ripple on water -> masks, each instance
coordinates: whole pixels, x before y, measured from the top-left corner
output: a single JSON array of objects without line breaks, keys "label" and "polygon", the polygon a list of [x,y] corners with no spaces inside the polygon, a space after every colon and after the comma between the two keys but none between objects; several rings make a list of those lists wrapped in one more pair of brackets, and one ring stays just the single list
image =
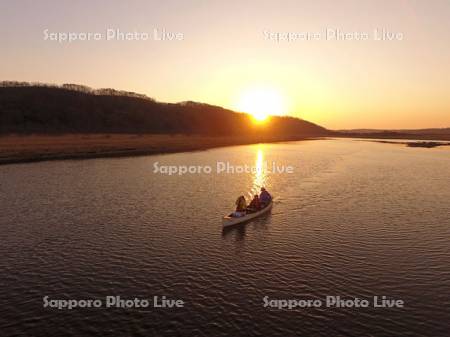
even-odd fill
[{"label": "ripple on water", "polygon": [[[230,335],[383,336],[415,335],[444,336],[448,331],[448,315],[450,282],[449,163],[448,152],[397,147],[380,144],[339,140],[237,147],[185,154],[148,157],[41,163],[0,167],[0,202],[2,209],[0,216],[0,266],[2,273],[0,296],[8,302],[1,309],[1,330],[8,335],[72,336],[105,334],[126,335],[171,335],[226,336]],[[267,188],[277,197],[272,213],[241,227],[222,232],[219,218],[232,207],[236,196],[252,188],[255,177],[248,175],[156,176],[151,171],[153,162],[172,164],[214,164],[217,160],[250,165],[262,155],[266,160],[295,166],[295,174],[266,177]],[[57,298],[102,298],[109,295],[150,297],[156,295],[185,299],[187,307],[170,310],[77,310],[61,312],[42,308],[42,296]],[[262,297],[323,299],[327,295],[368,298],[383,295],[403,299],[407,306],[403,309],[328,309],[323,307],[291,311],[263,308]]]}]

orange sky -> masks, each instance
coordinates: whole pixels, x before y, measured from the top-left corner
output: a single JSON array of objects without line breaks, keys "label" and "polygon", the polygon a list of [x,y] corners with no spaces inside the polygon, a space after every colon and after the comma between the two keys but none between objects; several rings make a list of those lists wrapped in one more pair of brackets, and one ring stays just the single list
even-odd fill
[{"label": "orange sky", "polygon": [[[65,1],[18,1],[0,2],[0,43],[1,49],[0,80],[15,80],[85,84],[96,88],[107,87],[144,93],[161,101],[174,102],[188,100],[200,101],[236,109],[241,94],[256,87],[272,88],[282,96],[285,113],[309,120],[329,128],[405,128],[450,127],[450,2],[445,0],[425,1],[202,1]],[[50,33],[67,32],[90,32],[104,35],[100,40],[64,42],[44,40],[46,28]],[[150,33],[150,39],[135,41],[105,40],[107,28]],[[274,41],[267,33],[321,33],[319,40]],[[360,41],[326,38],[326,29],[348,33],[352,36],[368,33],[369,39]],[[379,41],[375,39],[374,29],[401,34],[401,39]],[[182,40],[158,41],[153,34],[156,27],[160,38],[163,31],[182,34]]]}]

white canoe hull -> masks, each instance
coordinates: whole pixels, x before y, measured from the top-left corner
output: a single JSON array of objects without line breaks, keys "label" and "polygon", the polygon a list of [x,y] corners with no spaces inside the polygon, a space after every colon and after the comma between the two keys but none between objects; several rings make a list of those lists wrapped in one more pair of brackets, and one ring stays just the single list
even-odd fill
[{"label": "white canoe hull", "polygon": [[273,201],[271,201],[270,204],[263,209],[253,213],[251,213],[241,217],[233,217],[229,215],[223,217],[222,224],[223,228],[236,225],[242,223],[249,221],[262,215],[268,212],[269,212],[273,205]]}]

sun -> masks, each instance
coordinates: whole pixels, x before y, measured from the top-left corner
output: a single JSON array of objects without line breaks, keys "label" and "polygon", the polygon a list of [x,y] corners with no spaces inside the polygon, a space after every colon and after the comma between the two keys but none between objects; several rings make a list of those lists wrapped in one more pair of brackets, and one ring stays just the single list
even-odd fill
[{"label": "sun", "polygon": [[256,122],[262,122],[272,115],[285,115],[285,103],[282,94],[277,90],[273,88],[253,88],[242,92],[236,107],[238,111],[244,112],[250,114]]}]

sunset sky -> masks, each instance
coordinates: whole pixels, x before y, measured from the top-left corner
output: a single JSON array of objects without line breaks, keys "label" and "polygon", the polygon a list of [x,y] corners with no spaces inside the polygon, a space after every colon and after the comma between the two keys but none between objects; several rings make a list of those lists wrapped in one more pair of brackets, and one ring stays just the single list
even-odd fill
[{"label": "sunset sky", "polygon": [[[274,95],[274,111],[300,117],[332,129],[367,128],[407,128],[450,127],[450,0],[419,1],[209,1],[27,1],[0,1],[0,80],[12,80],[84,84],[96,88],[107,87],[144,93],[160,101],[174,102],[193,100],[238,109],[257,92],[265,96]],[[48,33],[87,32],[104,34],[100,40],[61,42],[44,39],[46,28]],[[150,33],[150,39],[136,41],[106,40],[107,28],[130,32]],[[319,40],[276,41],[267,37],[267,33],[322,33]],[[325,39],[327,29],[350,33],[368,33],[369,39],[360,41]],[[380,41],[374,39],[374,29],[398,33],[402,38]],[[182,34],[182,39],[169,41],[154,40],[154,28],[161,38],[162,30]]]}]

